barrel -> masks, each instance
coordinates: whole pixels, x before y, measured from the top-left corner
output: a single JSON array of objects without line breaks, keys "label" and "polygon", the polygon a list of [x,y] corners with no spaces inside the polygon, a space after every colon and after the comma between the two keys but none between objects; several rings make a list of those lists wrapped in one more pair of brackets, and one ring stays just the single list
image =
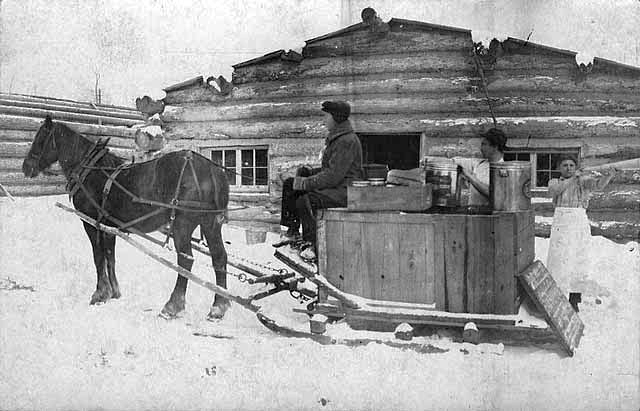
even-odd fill
[{"label": "barrel", "polygon": [[530,190],[531,170],[531,166],[529,162],[521,161],[504,161],[506,162],[490,163],[490,200],[493,211],[525,211],[531,209],[531,195]]},{"label": "barrel", "polygon": [[432,203],[434,206],[449,207],[454,207],[458,206],[456,196],[457,170],[457,165],[451,161],[427,161],[425,168],[426,170],[426,182],[432,185]]}]

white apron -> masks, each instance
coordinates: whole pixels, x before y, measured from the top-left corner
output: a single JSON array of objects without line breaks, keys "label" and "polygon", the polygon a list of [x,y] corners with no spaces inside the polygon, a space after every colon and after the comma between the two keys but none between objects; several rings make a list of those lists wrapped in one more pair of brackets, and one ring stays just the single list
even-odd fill
[{"label": "white apron", "polygon": [[591,238],[590,225],[584,208],[572,208],[558,207],[555,209],[551,231],[546,267],[551,274],[562,291],[567,295],[571,292],[585,292],[583,285],[589,274],[591,267],[589,256],[591,245]]}]

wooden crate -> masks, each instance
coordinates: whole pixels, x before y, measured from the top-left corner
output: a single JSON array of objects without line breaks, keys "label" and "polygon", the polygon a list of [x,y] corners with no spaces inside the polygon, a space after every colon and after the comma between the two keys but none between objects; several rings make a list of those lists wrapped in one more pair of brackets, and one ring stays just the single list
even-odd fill
[{"label": "wooden crate", "polygon": [[415,211],[424,211],[431,207],[431,184],[424,184],[413,186],[374,186],[360,187],[348,186],[347,191],[347,209],[357,211],[379,211],[392,210]]},{"label": "wooden crate", "polygon": [[438,310],[453,312],[508,314],[518,313],[519,293],[515,276],[529,266],[534,257],[533,213],[529,211],[483,215],[410,214],[397,212],[356,212],[346,209],[331,209],[322,211],[318,226],[319,272],[342,291],[379,300],[434,304]]}]

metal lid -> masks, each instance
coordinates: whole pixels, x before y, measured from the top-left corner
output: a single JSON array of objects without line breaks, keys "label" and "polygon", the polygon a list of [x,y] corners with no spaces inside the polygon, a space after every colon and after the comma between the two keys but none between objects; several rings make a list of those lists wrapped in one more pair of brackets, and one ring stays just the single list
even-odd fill
[{"label": "metal lid", "polygon": [[425,167],[425,169],[438,170],[452,171],[456,171],[457,169],[457,164],[452,162],[453,161],[449,161],[447,162],[428,162]]},{"label": "metal lid", "polygon": [[490,168],[493,169],[530,169],[531,163],[527,161],[505,161],[503,162],[490,163]]}]

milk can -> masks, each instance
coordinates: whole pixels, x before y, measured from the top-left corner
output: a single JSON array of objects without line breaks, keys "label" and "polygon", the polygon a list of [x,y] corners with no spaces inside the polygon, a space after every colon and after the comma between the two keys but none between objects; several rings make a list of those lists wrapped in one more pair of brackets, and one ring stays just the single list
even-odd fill
[{"label": "milk can", "polygon": [[457,179],[457,165],[451,161],[447,160],[443,161],[433,161],[429,160],[426,164],[426,182],[432,185],[433,206],[454,207],[458,206],[456,197]]},{"label": "milk can", "polygon": [[493,211],[516,211],[529,210],[531,206],[531,194],[530,190],[531,172],[531,166],[529,162],[521,161],[504,161],[506,162],[490,163],[490,200]]}]

